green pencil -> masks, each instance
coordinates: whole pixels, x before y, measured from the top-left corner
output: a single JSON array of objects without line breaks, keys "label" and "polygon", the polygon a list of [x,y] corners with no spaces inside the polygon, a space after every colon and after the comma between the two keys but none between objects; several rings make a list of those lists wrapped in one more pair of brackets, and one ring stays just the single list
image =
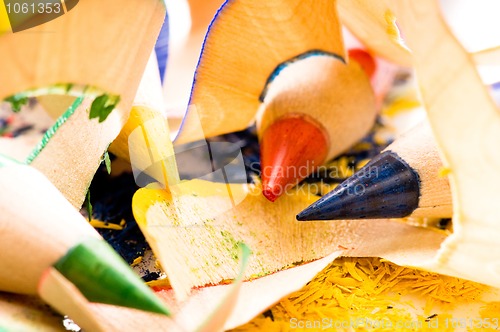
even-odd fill
[{"label": "green pencil", "polygon": [[34,295],[44,282],[44,276],[49,275],[54,269],[77,288],[88,301],[128,307],[168,315],[169,311],[163,304],[78,212],[46,178],[34,168],[20,164],[0,154],[0,231],[0,290]]}]

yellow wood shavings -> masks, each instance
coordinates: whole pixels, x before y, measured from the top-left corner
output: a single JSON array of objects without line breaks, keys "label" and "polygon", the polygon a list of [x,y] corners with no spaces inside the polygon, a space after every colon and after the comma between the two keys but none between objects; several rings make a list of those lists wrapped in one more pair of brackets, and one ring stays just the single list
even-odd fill
[{"label": "yellow wood shavings", "polygon": [[399,98],[392,103],[386,108],[383,110],[383,114],[389,116],[395,116],[399,114],[404,112],[408,112],[415,108],[420,107],[421,103],[417,100],[408,98]]},{"label": "yellow wood shavings", "polygon": [[157,287],[158,288],[171,288],[171,285],[167,277],[162,279],[152,280],[153,281],[146,282],[146,285],[153,288]]},{"label": "yellow wood shavings", "polygon": [[401,43],[402,41],[401,37],[400,36],[399,31],[396,24],[396,19],[394,13],[390,10],[386,10],[384,14],[384,18],[386,22],[386,32],[388,36],[392,39],[393,39],[395,43]]},{"label": "yellow wood shavings", "polygon": [[[451,316],[441,311],[447,308],[452,309],[458,305],[478,300],[481,294],[489,288],[484,285],[456,278],[399,266],[379,258],[342,258],[334,262],[319,274],[302,289],[290,295],[268,311],[247,324],[234,331],[272,330],[287,330],[301,327],[310,331],[326,329],[349,330],[342,323],[355,330],[368,330],[372,331],[397,329],[403,331],[435,331],[438,325],[440,331],[453,331],[450,321]],[[492,303],[482,309],[481,315],[488,318],[499,311],[500,303]],[[404,297],[414,295],[425,299],[424,309],[418,312],[411,301]],[[439,314],[432,312],[439,306]]]},{"label": "yellow wood shavings", "polygon": [[500,319],[500,302],[492,302],[484,306],[479,312],[482,318],[495,318]]},{"label": "yellow wood shavings", "polygon": [[92,219],[90,222],[91,225],[95,228],[109,229],[116,230],[123,230],[125,225],[125,220],[122,220],[119,225],[102,221],[96,219]]},{"label": "yellow wood shavings", "polygon": [[144,257],[140,256],[136,258],[135,258],[131,265],[131,267],[133,267],[141,263],[143,259],[143,258]]},{"label": "yellow wood shavings", "polygon": [[[365,166],[370,160],[371,159],[365,159],[361,160],[359,163],[358,161],[357,168],[356,170],[358,170]],[[388,140],[384,141],[387,142],[387,141]]]}]

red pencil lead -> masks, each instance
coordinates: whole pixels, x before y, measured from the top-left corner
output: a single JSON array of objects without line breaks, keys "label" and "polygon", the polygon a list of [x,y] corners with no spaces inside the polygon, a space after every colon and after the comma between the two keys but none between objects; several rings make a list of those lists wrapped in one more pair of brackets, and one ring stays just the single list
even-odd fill
[{"label": "red pencil lead", "polygon": [[328,142],[326,134],[319,124],[315,123],[306,116],[298,116],[289,115],[278,120],[268,127],[264,133],[261,142],[261,165],[263,189],[263,193],[266,198],[273,202],[287,190],[295,185],[309,175],[315,167],[323,164],[326,158],[328,151]]}]

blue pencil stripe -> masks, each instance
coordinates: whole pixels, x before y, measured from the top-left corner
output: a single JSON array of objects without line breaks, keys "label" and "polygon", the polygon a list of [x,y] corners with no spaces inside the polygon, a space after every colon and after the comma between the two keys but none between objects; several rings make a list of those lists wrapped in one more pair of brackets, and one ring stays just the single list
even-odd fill
[{"label": "blue pencil stripe", "polygon": [[155,47],[156,56],[157,58],[161,81],[163,83],[164,78],[165,74],[168,56],[169,36],[169,26],[168,13],[167,13],[157,41]]},{"label": "blue pencil stripe", "polygon": [[263,102],[267,93],[269,85],[281,72],[284,69],[291,64],[297,61],[311,57],[316,56],[329,56],[337,59],[345,63],[345,60],[340,55],[333,53],[320,50],[311,50],[304,53],[298,55],[294,57],[279,64],[275,69],[269,76],[267,80],[258,101]]}]

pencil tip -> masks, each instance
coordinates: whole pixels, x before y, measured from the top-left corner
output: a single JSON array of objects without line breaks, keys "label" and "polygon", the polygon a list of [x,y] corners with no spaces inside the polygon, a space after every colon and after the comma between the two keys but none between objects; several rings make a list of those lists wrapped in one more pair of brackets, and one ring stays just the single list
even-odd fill
[{"label": "pencil tip", "polygon": [[166,315],[170,315],[169,311],[157,296],[143,282],[105,241],[100,239],[92,239],[81,243],[73,248],[53,266],[67,279],[74,284],[89,301],[127,307]]},{"label": "pencil tip", "polygon": [[298,221],[302,221],[313,220],[315,219],[309,219],[307,218],[310,213],[311,208],[309,207],[307,208],[296,215],[296,220]]},{"label": "pencil tip", "polygon": [[264,188],[263,189],[263,194],[269,201],[273,202],[277,199],[279,195],[274,193],[272,188],[268,186]]},{"label": "pencil tip", "polygon": [[328,143],[326,135],[321,127],[317,124],[303,116],[286,116],[276,121],[266,129],[261,139],[261,173],[263,188],[263,195],[269,200],[273,202],[283,194],[288,189],[295,185],[310,174],[315,167],[319,166],[325,161],[328,150]]},{"label": "pencil tip", "polygon": [[377,66],[375,61],[373,57],[366,51],[362,49],[358,48],[353,48],[348,51],[349,58],[357,62],[363,69],[368,77],[370,78],[374,75]]},{"label": "pencil tip", "polygon": [[418,207],[420,192],[418,174],[395,153],[388,151],[377,156],[364,167],[333,190],[305,209],[297,215],[297,220],[301,221],[316,220],[371,219],[384,218],[399,218],[408,216]]}]

